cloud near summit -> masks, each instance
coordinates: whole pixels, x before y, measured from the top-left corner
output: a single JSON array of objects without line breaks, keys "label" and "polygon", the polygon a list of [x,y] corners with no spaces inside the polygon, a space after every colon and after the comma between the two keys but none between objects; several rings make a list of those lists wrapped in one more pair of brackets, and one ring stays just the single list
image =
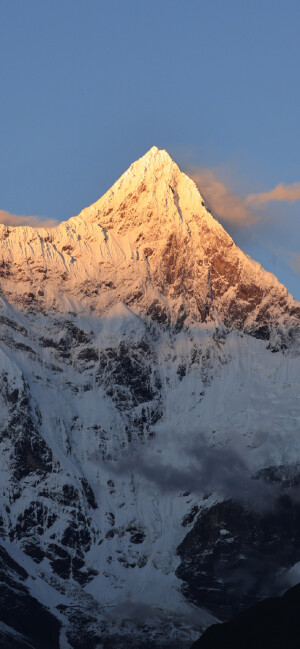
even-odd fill
[{"label": "cloud near summit", "polygon": [[237,195],[225,185],[222,181],[218,179],[213,171],[209,169],[204,169],[200,168],[191,173],[192,178],[214,214],[218,217],[234,226],[247,226],[255,223],[258,219],[251,209],[245,205],[245,200]]},{"label": "cloud near summit", "polygon": [[288,185],[286,185],[283,183],[279,183],[275,188],[267,192],[249,195],[245,200],[245,204],[259,207],[268,203],[272,201],[281,202],[289,202],[294,203],[300,200],[300,182],[296,182]]},{"label": "cloud near summit", "polygon": [[0,224],[1,224],[13,227],[22,226],[38,227],[43,228],[50,228],[54,227],[58,225],[58,221],[54,219],[49,219],[43,220],[41,217],[33,216],[16,215],[4,210],[0,210]]},{"label": "cloud near summit", "polygon": [[190,175],[196,184],[200,192],[203,196],[214,214],[222,220],[233,226],[240,227],[252,225],[260,221],[262,215],[260,211],[267,206],[269,202],[285,202],[294,203],[300,200],[300,181],[287,185],[280,183],[270,191],[248,195],[245,199],[236,194],[221,181],[211,169],[200,168],[193,171]]}]

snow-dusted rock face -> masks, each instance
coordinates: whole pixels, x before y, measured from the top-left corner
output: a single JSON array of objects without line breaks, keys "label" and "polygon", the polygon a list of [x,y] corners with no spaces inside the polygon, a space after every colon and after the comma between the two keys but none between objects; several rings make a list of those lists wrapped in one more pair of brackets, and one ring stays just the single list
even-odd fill
[{"label": "snow-dusted rock face", "polygon": [[[292,512],[288,520],[300,521],[299,506],[294,496],[300,476],[299,400],[300,365],[299,346],[300,307],[276,278],[242,252],[207,209],[194,183],[178,169],[166,152],[153,148],[130,168],[101,199],[82,213],[50,230],[0,226],[0,391],[1,537],[4,550],[28,576],[24,580],[28,592],[55,615],[61,626],[60,649],[94,647],[125,647],[130,634],[131,647],[188,647],[204,627],[235,609],[237,600],[246,605],[270,592],[278,575],[283,581],[300,558],[300,538],[287,531],[286,511]],[[273,538],[268,579],[261,569]],[[253,544],[258,548],[257,568],[253,569]]]}]

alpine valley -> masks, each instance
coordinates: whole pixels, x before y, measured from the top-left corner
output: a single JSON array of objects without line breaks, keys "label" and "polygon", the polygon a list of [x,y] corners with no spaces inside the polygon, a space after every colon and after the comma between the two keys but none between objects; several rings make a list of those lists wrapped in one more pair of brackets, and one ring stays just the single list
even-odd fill
[{"label": "alpine valley", "polygon": [[132,165],[99,201],[53,229],[0,226],[0,454],[1,478],[0,547],[0,646],[9,649],[147,649],[187,649],[211,623],[225,620],[266,597],[277,595],[300,580],[300,501],[297,495],[300,482],[300,306],[279,281],[243,252],[211,214],[193,181],[182,172],[165,151],[154,148]]}]

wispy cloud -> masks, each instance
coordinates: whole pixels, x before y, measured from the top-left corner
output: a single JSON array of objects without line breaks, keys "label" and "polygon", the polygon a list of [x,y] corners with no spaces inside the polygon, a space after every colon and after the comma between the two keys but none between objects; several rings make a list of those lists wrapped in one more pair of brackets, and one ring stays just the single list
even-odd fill
[{"label": "wispy cloud", "polygon": [[2,224],[13,227],[22,226],[39,227],[50,228],[54,227],[58,225],[58,221],[54,219],[47,219],[43,220],[42,218],[35,216],[28,216],[16,215],[4,210],[0,210],[0,224]]},{"label": "wispy cloud", "polygon": [[200,192],[215,216],[234,227],[243,227],[253,225],[261,221],[262,217],[266,218],[266,213],[262,210],[271,202],[285,202],[294,203],[300,200],[300,182],[298,182],[287,185],[280,183],[273,189],[269,191],[260,193],[250,194],[244,198],[237,194],[220,179],[215,171],[210,169],[201,168],[192,170],[189,175],[193,178]]},{"label": "wispy cloud", "polygon": [[300,275],[300,253],[289,252],[288,254],[289,260],[288,258],[288,262],[291,267],[296,273]]},{"label": "wispy cloud", "polygon": [[191,175],[199,190],[202,195],[214,214],[221,219],[235,226],[247,226],[257,222],[258,218],[251,208],[246,207],[245,199],[238,196],[219,179],[211,169],[197,169]]},{"label": "wispy cloud", "polygon": [[278,258],[285,264],[287,264],[296,274],[300,275],[300,252],[295,252],[291,250],[286,249],[279,245],[275,246],[269,245],[269,250]]},{"label": "wispy cloud", "polygon": [[289,202],[294,203],[300,200],[300,182],[297,182],[287,185],[283,183],[279,183],[275,188],[269,191],[255,194],[250,194],[245,200],[245,205],[254,207],[254,208],[262,206],[270,202]]}]

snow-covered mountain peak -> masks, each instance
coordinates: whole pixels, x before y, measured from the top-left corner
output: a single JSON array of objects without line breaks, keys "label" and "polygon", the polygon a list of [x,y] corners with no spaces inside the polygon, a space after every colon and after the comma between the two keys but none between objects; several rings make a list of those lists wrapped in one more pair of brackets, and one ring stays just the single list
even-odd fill
[{"label": "snow-covered mountain peak", "polygon": [[0,226],[0,270],[1,290],[4,297],[26,309],[46,311],[52,309],[63,311],[81,312],[87,309],[100,313],[121,302],[143,317],[161,319],[177,328],[199,322],[216,322],[220,320],[229,328],[234,327],[266,337],[270,337],[270,323],[275,327],[295,328],[299,324],[300,308],[274,276],[264,270],[241,251],[221,225],[209,212],[194,182],[182,172],[166,151],[154,147],[129,168],[102,198],[76,216],[51,229]]},{"label": "snow-covered mountain peak", "polygon": [[[145,155],[131,165],[128,169],[104,196],[88,208],[84,209],[80,216],[86,220],[92,222],[100,218],[102,223],[109,229],[114,228],[123,232],[134,226],[142,224],[147,228],[158,225],[158,212],[159,214],[159,230],[168,228],[168,224],[177,219],[178,222],[185,223],[192,219],[193,214],[204,213],[204,202],[194,182],[180,170],[176,164],[165,150],[160,150],[156,147],[152,147]],[[213,217],[209,216],[212,225],[214,221]]]}]

